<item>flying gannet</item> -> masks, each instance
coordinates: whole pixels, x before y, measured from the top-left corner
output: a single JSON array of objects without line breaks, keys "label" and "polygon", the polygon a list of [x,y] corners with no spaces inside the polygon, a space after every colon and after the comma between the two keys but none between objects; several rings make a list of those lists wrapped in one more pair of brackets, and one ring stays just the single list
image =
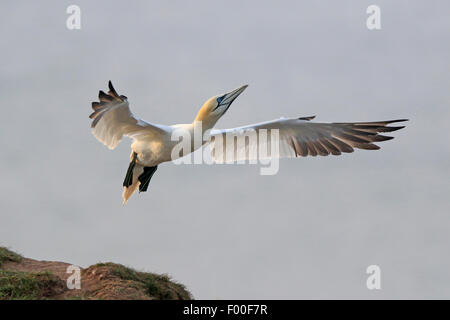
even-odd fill
[{"label": "flying gannet", "polygon": [[[373,150],[380,149],[373,143],[393,139],[393,137],[381,135],[380,132],[390,132],[404,128],[404,126],[386,126],[392,123],[407,121],[407,119],[369,122],[323,123],[310,121],[316,116],[293,118],[282,118],[241,127],[221,130],[213,129],[218,120],[223,116],[233,102],[247,87],[247,84],[228,93],[209,98],[202,106],[193,122],[189,124],[163,125],[150,123],[136,117],[130,110],[127,96],[117,94],[110,80],[108,94],[99,91],[99,102],[92,102],[92,107],[94,111],[89,117],[93,120],[91,126],[93,135],[110,149],[114,149],[124,136],[132,138],[130,161],[123,183],[123,204],[127,202],[129,198],[138,188],[140,193],[147,191],[149,183],[159,164],[174,160],[172,156],[172,150],[178,142],[171,139],[173,131],[182,129],[194,136],[194,130],[201,123],[202,133],[207,133],[210,142],[228,133],[233,133],[237,136],[248,130],[273,129],[278,129],[279,135],[279,151],[277,155],[270,155],[281,158],[303,156],[318,156],[337,155],[354,152],[354,148]],[[249,160],[249,152],[239,152],[234,157],[233,161],[242,161]],[[192,152],[202,146],[206,141],[202,141],[201,145],[194,146],[180,157]],[[210,156],[219,164],[227,161],[213,154]],[[252,148],[252,142],[248,141],[243,145],[231,148]]]}]

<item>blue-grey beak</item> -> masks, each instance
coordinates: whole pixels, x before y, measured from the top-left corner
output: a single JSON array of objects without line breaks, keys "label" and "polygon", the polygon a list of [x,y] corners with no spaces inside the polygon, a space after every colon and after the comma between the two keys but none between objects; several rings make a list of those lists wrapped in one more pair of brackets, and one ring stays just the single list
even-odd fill
[{"label": "blue-grey beak", "polygon": [[224,97],[220,103],[220,105],[223,105],[230,104],[245,90],[248,86],[249,85],[245,85],[232,91],[224,95]]},{"label": "blue-grey beak", "polygon": [[225,112],[236,98],[249,86],[247,85],[243,85],[243,86],[221,96],[217,98],[218,104],[216,108],[214,110],[222,106],[226,106],[226,109],[223,111]]}]

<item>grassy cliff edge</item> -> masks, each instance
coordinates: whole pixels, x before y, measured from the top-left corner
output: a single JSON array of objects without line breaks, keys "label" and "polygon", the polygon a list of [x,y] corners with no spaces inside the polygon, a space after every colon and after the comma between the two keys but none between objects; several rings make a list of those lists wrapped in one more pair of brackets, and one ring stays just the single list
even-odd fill
[{"label": "grassy cliff edge", "polygon": [[28,300],[51,299],[63,300],[74,299],[93,300],[97,299],[112,300],[128,300],[132,299],[143,300],[153,300],[157,299],[172,300],[188,300],[193,298],[182,284],[175,282],[167,275],[144,272],[140,272],[122,265],[109,262],[96,264],[84,269],[80,268],[81,289],[69,289],[67,285],[67,278],[72,274],[66,272],[67,267],[71,265],[63,262],[41,261],[26,258],[4,247],[0,247],[0,300]]}]

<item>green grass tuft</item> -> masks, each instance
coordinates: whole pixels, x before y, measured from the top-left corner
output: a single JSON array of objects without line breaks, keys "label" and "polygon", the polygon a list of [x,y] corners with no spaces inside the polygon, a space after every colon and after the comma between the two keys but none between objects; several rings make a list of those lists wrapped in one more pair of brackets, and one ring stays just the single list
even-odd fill
[{"label": "green grass tuft", "polygon": [[11,251],[6,248],[2,247],[0,247],[0,267],[3,263],[11,261],[16,262],[21,262],[23,258],[18,254]]},{"label": "green grass tuft", "polygon": [[175,282],[167,275],[160,275],[152,273],[143,272],[139,272],[119,264],[109,263],[100,263],[96,266],[108,266],[113,274],[123,280],[134,281],[142,285],[149,296],[156,299],[192,299],[190,294],[183,285]]},{"label": "green grass tuft", "polygon": [[42,299],[55,293],[55,288],[61,288],[62,284],[62,281],[50,272],[32,273],[0,270],[0,300],[23,300]]}]

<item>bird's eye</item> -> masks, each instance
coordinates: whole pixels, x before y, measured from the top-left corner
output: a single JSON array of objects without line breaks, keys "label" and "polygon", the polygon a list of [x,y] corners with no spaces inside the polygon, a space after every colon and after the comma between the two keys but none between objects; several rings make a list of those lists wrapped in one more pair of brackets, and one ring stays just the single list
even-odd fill
[{"label": "bird's eye", "polygon": [[220,106],[220,104],[224,98],[226,96],[222,96],[217,98],[217,102]]}]

